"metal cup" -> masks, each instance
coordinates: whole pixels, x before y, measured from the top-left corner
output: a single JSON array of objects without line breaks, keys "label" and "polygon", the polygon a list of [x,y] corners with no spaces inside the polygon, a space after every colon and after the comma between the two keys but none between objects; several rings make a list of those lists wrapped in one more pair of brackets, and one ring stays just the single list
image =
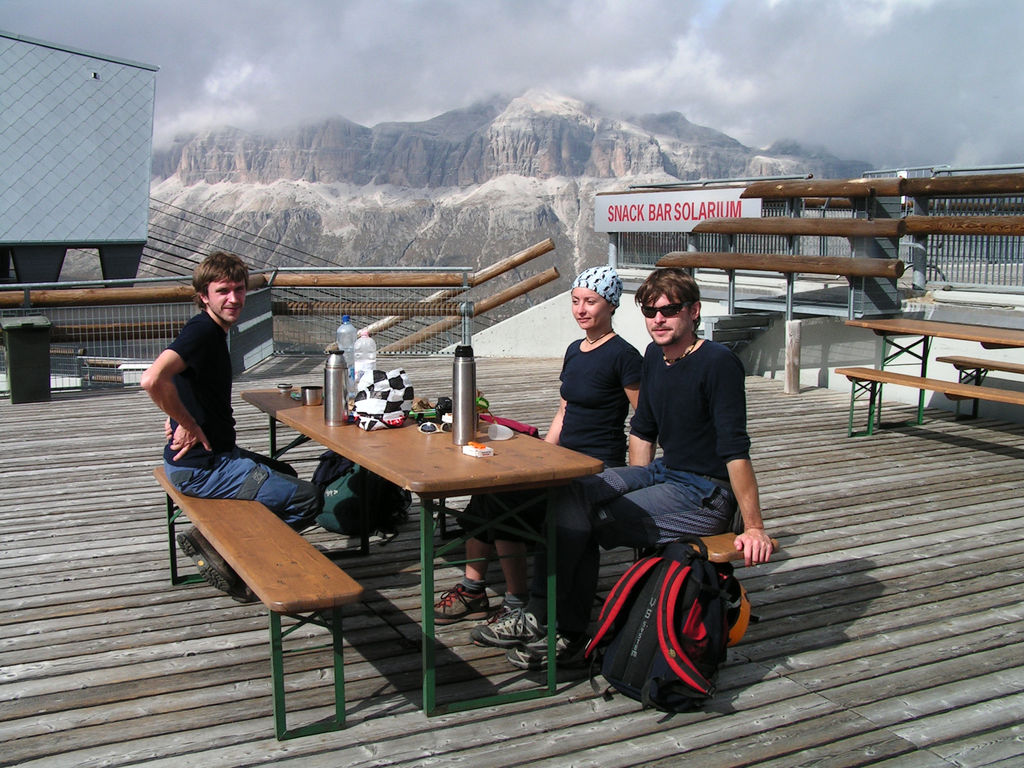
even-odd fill
[{"label": "metal cup", "polygon": [[323,401],[323,386],[313,385],[311,386],[302,386],[301,392],[302,394],[302,404],[305,406],[314,406],[321,405]]}]

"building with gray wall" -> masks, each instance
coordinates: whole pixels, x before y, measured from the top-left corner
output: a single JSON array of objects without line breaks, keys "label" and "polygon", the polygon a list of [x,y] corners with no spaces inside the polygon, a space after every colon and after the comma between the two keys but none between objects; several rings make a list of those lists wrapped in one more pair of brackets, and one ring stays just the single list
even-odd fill
[{"label": "building with gray wall", "polygon": [[30,283],[58,281],[67,248],[97,249],[104,279],[135,277],[147,235],[156,67],[35,40],[0,30],[0,281]]}]

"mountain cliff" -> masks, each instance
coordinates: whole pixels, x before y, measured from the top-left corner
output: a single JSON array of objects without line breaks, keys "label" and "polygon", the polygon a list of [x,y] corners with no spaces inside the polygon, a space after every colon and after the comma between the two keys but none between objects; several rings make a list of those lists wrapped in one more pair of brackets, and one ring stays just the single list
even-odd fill
[{"label": "mountain cliff", "polygon": [[[171,147],[154,152],[152,195],[156,200],[285,246],[261,257],[234,246],[260,266],[323,263],[343,265],[465,265],[478,268],[550,236],[557,244],[553,260],[564,276],[606,259],[606,237],[593,232],[592,203],[595,192],[681,180],[813,173],[821,178],[857,176],[867,166],[782,143],[769,150],[752,149],[718,131],[691,123],[679,113],[613,117],[572,98],[534,91],[509,100],[496,99],[421,122],[395,122],[366,127],[340,117],[273,136],[226,128],[179,139]],[[209,242],[209,230],[178,218],[157,214],[153,225],[163,234],[229,248],[230,244]]]}]

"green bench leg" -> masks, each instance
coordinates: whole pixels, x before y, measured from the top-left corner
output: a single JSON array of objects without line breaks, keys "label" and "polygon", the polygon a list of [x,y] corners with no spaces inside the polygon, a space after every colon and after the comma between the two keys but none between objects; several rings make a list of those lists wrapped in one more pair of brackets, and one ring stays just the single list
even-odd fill
[{"label": "green bench leg", "polygon": [[[857,380],[851,380],[851,393],[848,426],[848,437],[863,436],[873,435],[876,416],[876,403],[878,399],[880,387],[877,382],[871,381],[866,382]],[[868,394],[869,401],[867,427],[865,431],[859,432],[854,432],[854,413],[857,400],[864,393]]]},{"label": "green bench leg", "polygon": [[[343,647],[342,612],[339,607],[327,611],[315,613],[307,617],[298,617],[299,623],[287,630],[282,630],[281,615],[273,611],[269,612],[272,688],[276,738],[282,740],[341,730],[345,724],[345,693]],[[310,622],[323,626],[330,631],[332,638],[331,642],[334,683],[334,715],[322,721],[291,729],[287,728],[287,712],[284,679],[284,655],[289,652],[283,648],[284,637],[302,625]]]},{"label": "green bench leg", "polygon": [[181,576],[178,570],[177,547],[175,535],[176,527],[182,515],[182,511],[177,506],[169,495],[165,494],[166,502],[166,509],[170,573],[172,585],[199,583],[205,580],[198,574],[193,574],[186,576]]},{"label": "green bench leg", "polygon": [[[958,379],[959,383],[972,384],[981,387],[985,378],[988,373],[988,369],[968,369],[962,368],[958,370]],[[972,400],[972,410],[970,416],[962,416],[960,410],[961,400],[957,398],[956,403],[955,415],[957,419],[977,419],[979,415],[979,406],[980,400],[976,398]]]}]

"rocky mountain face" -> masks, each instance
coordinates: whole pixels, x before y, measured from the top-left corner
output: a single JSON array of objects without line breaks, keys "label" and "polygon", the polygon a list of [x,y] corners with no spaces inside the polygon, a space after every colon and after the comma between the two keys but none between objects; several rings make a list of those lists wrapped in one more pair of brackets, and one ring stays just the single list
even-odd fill
[{"label": "rocky mountain face", "polygon": [[[593,195],[600,191],[625,189],[632,184],[666,183],[679,180],[814,173],[817,177],[853,177],[867,166],[785,144],[766,151],[754,150],[715,130],[690,123],[680,113],[619,117],[606,116],[580,101],[534,91],[512,100],[496,100],[417,123],[385,123],[370,128],[339,118],[272,136],[227,129],[182,138],[154,155],[152,195],[156,201],[153,228],[164,239],[180,237],[197,244],[234,248],[258,265],[464,265],[480,268],[550,236],[557,246],[532,272],[555,263],[563,276],[548,292],[562,291],[579,267],[603,262],[607,252],[606,235],[593,233]],[[251,233],[237,244],[211,241],[210,220],[223,223],[231,232]],[[260,256],[252,251],[252,243],[259,243]],[[273,241],[281,248],[263,248]]]}]

